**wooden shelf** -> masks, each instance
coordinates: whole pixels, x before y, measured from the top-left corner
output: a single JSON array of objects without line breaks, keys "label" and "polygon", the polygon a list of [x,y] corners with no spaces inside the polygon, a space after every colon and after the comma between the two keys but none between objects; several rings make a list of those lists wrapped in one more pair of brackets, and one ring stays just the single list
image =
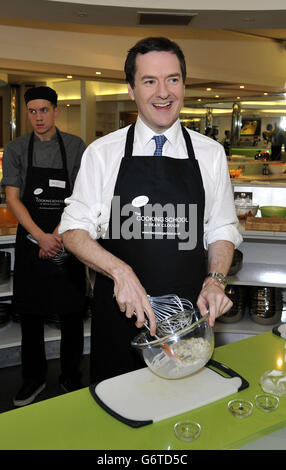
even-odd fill
[{"label": "wooden shelf", "polygon": [[273,240],[274,242],[278,240],[285,241],[286,243],[286,232],[269,231],[255,230],[245,230],[245,224],[244,222],[240,222],[238,228],[244,240],[250,239],[255,240],[255,239],[260,240]]}]

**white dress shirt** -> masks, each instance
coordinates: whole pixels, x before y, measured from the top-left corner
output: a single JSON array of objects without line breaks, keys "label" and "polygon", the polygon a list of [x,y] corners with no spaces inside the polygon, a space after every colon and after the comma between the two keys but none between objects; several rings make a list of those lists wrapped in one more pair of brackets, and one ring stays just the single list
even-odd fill
[{"label": "white dress shirt", "polygon": [[[93,239],[104,237],[109,223],[111,203],[121,161],[124,154],[127,133],[129,126],[98,139],[88,146],[82,158],[81,165],[74,187],[73,194],[65,201],[67,205],[62,216],[59,233],[74,229],[82,229],[88,231]],[[215,141],[194,131],[187,129],[191,137],[195,155],[200,167],[205,193],[204,234],[204,245],[207,250],[209,244],[219,240],[226,240],[231,242],[237,247],[243,240],[237,228],[238,222],[235,211],[233,194],[229,176],[226,156],[222,145]],[[180,121],[176,120],[172,127],[164,132],[167,140],[163,148],[163,156],[177,158],[188,158],[187,150],[181,127]],[[138,116],[135,127],[133,150],[133,155],[154,157],[155,143],[152,139],[154,132],[144,124]]]}]

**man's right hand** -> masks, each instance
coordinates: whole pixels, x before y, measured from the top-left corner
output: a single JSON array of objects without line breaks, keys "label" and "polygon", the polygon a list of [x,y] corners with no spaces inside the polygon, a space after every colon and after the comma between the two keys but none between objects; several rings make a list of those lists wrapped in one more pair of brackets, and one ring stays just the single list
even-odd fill
[{"label": "man's right hand", "polygon": [[126,317],[130,318],[135,314],[137,318],[135,325],[140,329],[146,321],[146,317],[148,318],[151,337],[154,336],[156,332],[156,318],[148,298],[146,291],[133,271],[129,266],[125,265],[123,270],[120,271],[114,278],[114,293],[121,312],[125,312]]},{"label": "man's right hand", "polygon": [[120,309],[129,319],[136,313],[136,327],[141,328],[148,317],[151,336],[156,334],[156,322],[155,315],[148,298],[147,293],[134,272],[131,267],[108,251],[103,248],[95,239],[94,241],[86,230],[75,229],[63,232],[63,239],[64,245],[68,251],[72,252],[77,258],[92,269],[105,275],[114,281],[114,294]]}]

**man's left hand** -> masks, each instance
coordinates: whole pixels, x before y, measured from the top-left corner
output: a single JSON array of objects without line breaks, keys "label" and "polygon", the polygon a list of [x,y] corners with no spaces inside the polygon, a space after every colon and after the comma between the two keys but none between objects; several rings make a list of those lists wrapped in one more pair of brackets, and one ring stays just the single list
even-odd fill
[{"label": "man's left hand", "polygon": [[209,309],[210,313],[209,322],[210,326],[214,326],[216,318],[220,316],[229,311],[233,304],[231,300],[228,298],[224,292],[224,286],[214,279],[208,278],[204,283],[202,289],[200,293],[197,301],[197,305],[202,315],[205,315]]}]

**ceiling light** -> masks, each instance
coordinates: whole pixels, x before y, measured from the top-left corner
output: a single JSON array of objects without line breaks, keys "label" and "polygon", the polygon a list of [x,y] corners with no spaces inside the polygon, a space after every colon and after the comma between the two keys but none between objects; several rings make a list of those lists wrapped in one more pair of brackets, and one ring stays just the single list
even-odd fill
[{"label": "ceiling light", "polygon": [[219,98],[220,96],[219,95],[215,95],[215,98]]},{"label": "ceiling light", "polygon": [[264,92],[265,97],[267,95],[269,94],[266,92]]},{"label": "ceiling light", "polygon": [[206,88],[206,91],[211,91],[213,89],[209,88]]},{"label": "ceiling light", "polygon": [[67,107],[70,107],[70,104],[66,104]]},{"label": "ceiling light", "polygon": [[197,99],[198,103],[199,102],[203,101],[201,99]]},{"label": "ceiling light", "polygon": [[67,75],[66,78],[71,79],[73,78],[72,75]]},{"label": "ceiling light", "polygon": [[244,89],[246,87],[244,85],[240,85],[240,89]]},{"label": "ceiling light", "polygon": [[240,96],[237,96],[236,99],[240,99]]},{"label": "ceiling light", "polygon": [[99,71],[96,71],[95,74],[97,75],[101,75],[103,73]]}]

